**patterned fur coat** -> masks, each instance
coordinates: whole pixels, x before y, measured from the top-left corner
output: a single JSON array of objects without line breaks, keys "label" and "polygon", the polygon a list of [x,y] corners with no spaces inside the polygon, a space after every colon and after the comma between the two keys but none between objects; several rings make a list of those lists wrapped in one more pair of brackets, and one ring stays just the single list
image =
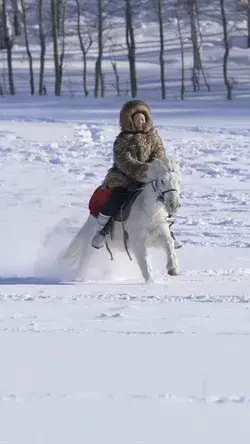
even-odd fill
[{"label": "patterned fur coat", "polygon": [[[103,184],[107,188],[121,187],[128,187],[135,182],[140,182],[145,176],[149,162],[156,158],[164,159],[166,154],[162,140],[154,127],[150,109],[143,101],[133,100],[126,103],[121,110],[120,115],[120,122],[121,132],[116,138],[113,148],[114,163],[112,167],[108,172]],[[144,113],[146,120],[146,125],[144,130],[139,132],[135,129],[133,122],[133,115],[139,112]]]}]

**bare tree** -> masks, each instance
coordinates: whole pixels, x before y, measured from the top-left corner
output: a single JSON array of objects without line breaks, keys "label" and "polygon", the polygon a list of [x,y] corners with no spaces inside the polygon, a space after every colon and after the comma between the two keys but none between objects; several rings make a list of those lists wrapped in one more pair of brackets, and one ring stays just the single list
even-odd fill
[{"label": "bare tree", "polygon": [[120,83],[120,79],[117,66],[116,55],[115,48],[118,46],[115,46],[113,42],[111,42],[110,51],[110,55],[111,63],[113,70],[115,78],[115,88],[118,98],[121,94]]},{"label": "bare tree", "polygon": [[163,22],[164,22],[163,16],[164,0],[155,0],[155,3],[157,14],[159,28],[160,48],[159,56],[160,68],[161,91],[161,95],[162,99],[166,99],[166,93],[165,74],[165,64],[164,55],[165,51],[164,30]]},{"label": "bare tree", "polygon": [[13,73],[12,56],[12,44],[13,46],[12,39],[11,30],[9,26],[8,15],[7,16],[6,5],[6,0],[1,0],[2,3],[0,5],[1,19],[0,21],[3,40],[4,45],[1,49],[6,49],[7,53],[8,78],[9,86],[9,92],[11,95],[15,95],[15,90]]},{"label": "bare tree", "polygon": [[[0,78],[0,95],[3,96],[7,94],[8,94],[8,89],[6,79],[6,71],[5,64],[4,64],[1,69]],[[4,60],[3,61],[4,63]]]},{"label": "bare tree", "polygon": [[185,88],[185,68],[184,49],[184,44],[181,27],[180,18],[178,10],[178,8],[176,8],[177,28],[178,36],[180,44],[181,58],[181,90],[180,88],[181,99],[184,100]]},{"label": "bare tree", "polygon": [[81,27],[81,9],[80,0],[76,0],[77,10],[77,32],[82,53],[83,59],[83,72],[82,76],[83,80],[83,86],[85,97],[89,96],[89,91],[87,87],[87,55],[91,47],[93,42],[92,38],[89,27],[85,35],[84,33],[84,37],[82,36]]},{"label": "bare tree", "polygon": [[3,76],[1,76],[0,83],[0,96],[4,96],[5,92],[4,85],[5,87],[4,83],[4,79],[5,80]]},{"label": "bare tree", "polygon": [[133,12],[131,2],[131,0],[125,0],[125,15],[126,37],[126,43],[128,51],[128,56],[130,76],[130,81],[131,95],[134,99],[137,95],[137,88],[138,90],[137,84],[136,61],[136,45],[134,32],[133,19]]},{"label": "bare tree", "polygon": [[5,46],[4,26],[4,21],[3,4],[3,0],[0,0],[0,50],[2,49],[6,49]]},{"label": "bare tree", "polygon": [[[195,6],[197,22],[197,27],[199,35],[199,39],[201,50],[202,48],[203,42],[203,38],[201,30],[199,13],[197,0],[195,0]],[[209,92],[211,91],[211,87],[209,82],[208,82],[204,67],[202,58],[201,56],[200,61],[201,62],[200,69],[201,73],[206,87]]]},{"label": "bare tree", "polygon": [[[119,2],[116,0],[97,0],[96,4],[97,8],[95,12],[97,19],[96,27],[97,31],[97,57],[95,65],[95,76],[94,97],[100,97],[98,96],[104,97],[105,93],[105,80],[102,63],[103,59],[104,49],[106,45],[109,38],[109,32],[115,29],[115,25],[114,21],[110,21],[111,16],[118,12],[121,8]],[[92,5],[93,7],[93,0]]]},{"label": "bare tree", "polygon": [[247,20],[247,47],[250,48],[250,0],[246,0],[246,4]]},{"label": "bare tree", "polygon": [[193,91],[195,92],[200,90],[200,77],[202,76],[206,87],[209,92],[211,89],[203,65],[202,54],[203,38],[200,25],[198,2],[197,0],[177,0],[176,7],[176,11],[178,8],[179,20],[181,14],[186,15],[185,10],[188,14],[190,25],[190,33],[192,45],[193,53],[192,75],[191,79],[193,87]]},{"label": "bare tree", "polygon": [[224,82],[227,89],[227,98],[228,100],[232,100],[232,86],[228,76],[228,61],[230,49],[230,44],[228,36],[228,32],[227,19],[226,15],[225,8],[224,0],[220,0],[220,4],[222,21],[223,30],[224,42],[224,48],[225,48],[223,60],[223,70]]},{"label": "bare tree", "polygon": [[55,6],[56,10],[56,24],[58,36],[62,37],[64,35],[65,17],[65,0],[56,0]]},{"label": "bare tree", "polygon": [[15,36],[19,36],[22,34],[21,19],[21,12],[19,9],[19,0],[11,0],[12,4],[13,22],[14,32]]},{"label": "bare tree", "polygon": [[29,62],[29,71],[30,89],[31,95],[34,95],[35,91],[34,81],[33,62],[32,54],[31,53],[29,44],[28,33],[27,22],[26,9],[25,0],[20,0],[21,2],[22,13],[24,32],[24,36],[26,48],[26,50]]},{"label": "bare tree", "polygon": [[247,17],[247,47],[250,48],[250,0],[238,0],[237,6],[238,6],[240,10],[246,11]]},{"label": "bare tree", "polygon": [[190,26],[191,38],[193,50],[193,65],[192,80],[194,92],[200,89],[199,81],[199,76],[202,69],[202,59],[201,55],[202,47],[201,33],[199,31],[198,13],[196,0],[187,0],[187,11],[190,18]]},{"label": "bare tree", "polygon": [[104,47],[103,37],[104,31],[104,5],[103,0],[97,0],[98,2],[98,54],[95,66],[95,81],[94,96],[97,98],[99,95],[99,90],[100,92],[101,97],[104,97],[105,93],[104,74],[102,68],[102,63]]},{"label": "bare tree", "polygon": [[44,84],[45,61],[46,47],[46,42],[44,26],[44,18],[43,14],[44,4],[44,0],[39,0],[38,7],[38,12],[39,30],[40,52],[40,59],[39,80],[39,87],[38,89],[39,95],[44,95],[46,90]]},{"label": "bare tree", "polygon": [[65,24],[66,4],[66,0],[64,0],[63,7],[61,11],[63,15],[62,26],[63,26],[62,31],[62,35],[60,39],[58,29],[58,9],[57,0],[51,0],[51,11],[52,29],[53,49],[54,57],[55,79],[55,95],[60,96],[61,94],[62,83],[63,71],[63,66],[65,51]]}]

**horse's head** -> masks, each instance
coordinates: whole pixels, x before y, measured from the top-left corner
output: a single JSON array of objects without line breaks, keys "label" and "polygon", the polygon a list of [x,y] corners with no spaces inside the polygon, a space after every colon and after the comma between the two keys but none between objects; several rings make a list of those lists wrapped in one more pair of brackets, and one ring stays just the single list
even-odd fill
[{"label": "horse's head", "polygon": [[152,185],[153,190],[156,195],[156,200],[161,201],[165,206],[168,212],[169,216],[175,215],[180,207],[181,206],[180,201],[181,196],[180,191],[180,173],[179,162],[173,158],[169,158],[163,161],[158,159],[153,160],[148,167],[146,182]]}]

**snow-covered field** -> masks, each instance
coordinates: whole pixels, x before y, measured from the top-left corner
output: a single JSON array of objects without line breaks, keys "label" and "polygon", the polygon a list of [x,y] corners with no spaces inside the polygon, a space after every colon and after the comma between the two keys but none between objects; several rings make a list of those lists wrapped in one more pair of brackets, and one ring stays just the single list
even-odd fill
[{"label": "snow-covered field", "polygon": [[87,203],[92,191],[99,184],[112,161],[112,142],[118,130],[118,113],[122,100],[103,101],[56,99],[27,100],[15,98],[1,100],[0,121],[1,204],[0,209],[1,248],[0,263],[0,334],[1,354],[0,377],[0,444],[103,444],[206,444],[249,444],[250,430],[249,340],[250,328],[250,227],[250,152],[249,103],[243,101],[230,104],[217,101],[151,102],[154,120],[169,153],[177,156],[181,161],[183,202],[181,212],[175,224],[175,232],[185,244],[178,252],[181,274],[176,278],[167,277],[163,259],[158,252],[152,252],[156,283],[147,285],[142,282],[135,262],[130,263],[125,253],[113,265],[103,251],[96,259],[96,282],[75,282],[52,280],[51,258],[72,239],[88,215]]}]

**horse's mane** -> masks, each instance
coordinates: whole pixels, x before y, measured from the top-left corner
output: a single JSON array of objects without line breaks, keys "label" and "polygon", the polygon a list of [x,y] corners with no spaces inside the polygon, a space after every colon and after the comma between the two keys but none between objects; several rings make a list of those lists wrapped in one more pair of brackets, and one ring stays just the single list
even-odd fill
[{"label": "horse's mane", "polygon": [[170,172],[174,172],[175,173],[179,176],[180,176],[180,165],[178,160],[173,156],[169,156],[166,160],[167,167],[168,167]]},{"label": "horse's mane", "polygon": [[155,175],[155,177],[160,177],[164,174],[168,172],[171,173],[175,173],[178,177],[179,181],[180,179],[180,165],[178,160],[173,156],[169,156],[162,159],[156,158],[152,160],[150,171],[151,169],[151,174]]}]

